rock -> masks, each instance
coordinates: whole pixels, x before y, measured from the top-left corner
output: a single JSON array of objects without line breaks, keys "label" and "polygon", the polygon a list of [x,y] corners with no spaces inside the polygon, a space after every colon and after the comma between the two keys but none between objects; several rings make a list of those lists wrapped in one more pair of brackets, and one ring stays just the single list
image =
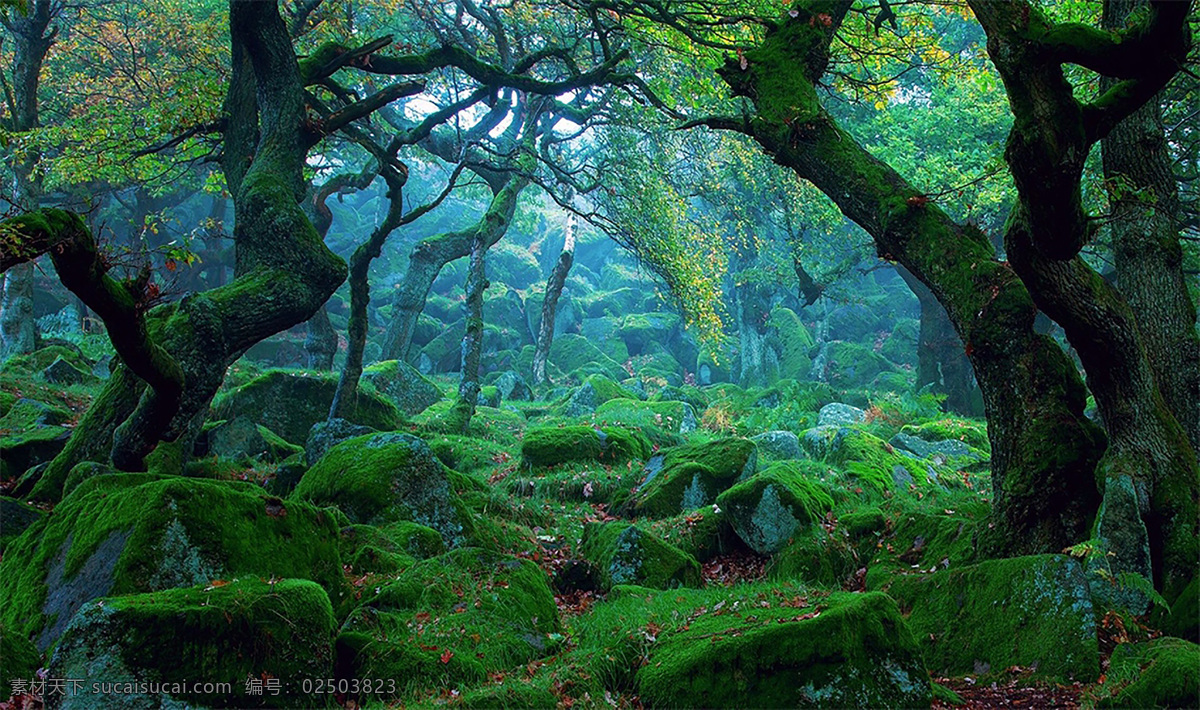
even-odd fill
[{"label": "rock", "polygon": [[1178,638],[1161,637],[1144,642],[1120,644],[1113,650],[1105,680],[1089,694],[1096,699],[1095,708],[1192,708],[1200,705],[1200,646]]},{"label": "rock", "polygon": [[1188,584],[1178,598],[1171,603],[1170,611],[1163,619],[1152,615],[1151,622],[1155,627],[1160,628],[1168,635],[1175,636],[1195,642],[1200,641],[1200,576],[1197,576]]},{"label": "rock", "polygon": [[[14,540],[43,516],[44,512],[21,501],[5,496],[0,496],[0,554]],[[0,676],[0,683],[7,679]]]},{"label": "rock", "polygon": [[562,333],[553,340],[548,359],[564,373],[582,377],[592,374],[601,374],[615,381],[625,377],[627,373],[618,362],[607,355],[588,339],[573,333]]},{"label": "rock", "polygon": [[83,371],[62,358],[58,357],[42,371],[43,378],[49,383],[62,386],[89,384],[97,382],[98,378],[89,371]]},{"label": "rock", "polygon": [[921,458],[929,458],[935,456],[941,456],[947,460],[953,457],[972,457],[973,453],[970,447],[964,442],[954,439],[930,442],[904,433],[897,433],[889,442],[893,447],[910,452]]},{"label": "rock", "polygon": [[824,459],[834,456],[839,451],[843,438],[855,431],[843,425],[826,425],[811,428],[802,432],[798,440],[804,452],[813,458]]},{"label": "rock", "polygon": [[662,447],[674,446],[683,442],[682,436],[695,431],[698,421],[694,408],[686,402],[645,402],[629,399],[613,399],[596,408],[594,418],[598,421],[617,423],[640,429],[652,442]]},{"label": "rock", "polygon": [[83,603],[99,597],[146,592],[193,585],[239,576],[310,578],[326,587],[335,599],[344,591],[345,582],[336,545],[337,529],[330,513],[298,501],[286,501],[267,495],[253,484],[123,473],[89,478],[58,505],[54,514],[37,522],[30,532],[10,544],[0,565],[0,595],[8,601],[0,610],[0,621],[33,639],[41,650],[51,646]]},{"label": "rock", "polygon": [[790,431],[774,430],[751,437],[751,441],[755,443],[760,455],[767,459],[780,460],[798,459],[803,455],[797,435]]},{"label": "rock", "polygon": [[379,527],[364,525],[353,525],[343,528],[340,535],[342,559],[357,573],[395,574],[411,567],[419,560],[438,556],[447,552],[441,534],[429,527],[406,521],[399,521]]},{"label": "rock", "polygon": [[13,696],[12,680],[31,681],[35,679],[36,671],[42,666],[40,654],[34,645],[26,638],[3,624],[0,624],[0,659],[3,659],[3,671],[0,675],[0,694],[7,700]]},{"label": "rock", "polygon": [[85,481],[96,476],[118,473],[115,468],[109,465],[90,461],[82,461],[71,468],[63,484],[62,498],[64,498]]},{"label": "rock", "polygon": [[49,462],[63,449],[70,437],[72,430],[59,425],[69,422],[71,415],[66,410],[29,399],[18,399],[0,419],[0,431],[9,433],[0,435],[0,478],[13,478],[39,464]]},{"label": "rock", "polygon": [[744,600],[746,613],[695,613],[686,608],[679,611],[695,620],[653,645],[636,675],[639,697],[647,708],[689,707],[838,708],[902,708],[929,707],[931,700],[930,683],[916,643],[892,600],[880,593],[850,594],[838,592],[815,603],[798,596],[791,603],[760,607],[751,599]]},{"label": "rock", "polygon": [[[70,621],[49,665],[52,678],[88,679],[78,692],[66,695],[47,694],[48,706],[66,710],[114,707],[216,707],[258,705],[277,707],[312,707],[313,694],[304,692],[303,682],[332,676],[334,618],[328,595],[319,585],[306,580],[287,579],[271,582],[249,578],[190,587],[96,600],[86,603]],[[263,696],[246,694],[247,678],[278,681],[278,695],[265,685]],[[200,681],[216,685],[215,692],[172,692],[173,686]],[[93,680],[109,687],[108,692],[92,693]]]},{"label": "rock", "polygon": [[988,561],[965,567],[926,574],[898,575],[883,589],[898,602],[923,650],[930,672],[939,675],[951,675],[999,673],[1012,666],[1034,669],[1038,677],[1058,682],[1095,680],[1101,672],[1095,615],[1083,568],[1077,560],[1063,555],[1040,555]]},{"label": "rock", "polygon": [[751,549],[762,555],[771,555],[783,549],[795,534],[820,519],[823,514],[832,508],[833,500],[829,492],[823,484],[806,478],[798,467],[783,462],[732,486],[717,497],[716,506],[724,511],[737,534]]},{"label": "rock", "polygon": [[392,401],[401,412],[410,415],[418,414],[443,398],[441,391],[435,384],[423,376],[417,369],[402,361],[390,360],[376,363],[364,369],[363,380],[371,383],[376,390]]},{"label": "rock", "polygon": [[344,419],[335,418],[317,422],[311,429],[306,439],[304,451],[304,458],[307,465],[311,467],[333,447],[344,441],[377,432],[370,427],[355,424]]},{"label": "rock", "polygon": [[507,670],[552,653],[561,638],[557,609],[545,573],[533,562],[475,548],[464,548],[418,563],[367,599],[345,622],[337,639],[338,668],[345,668],[349,677],[389,679],[395,682],[384,686],[382,697],[400,694],[409,683],[437,678],[439,683],[457,684],[483,680],[489,672]]},{"label": "rock", "polygon": [[871,349],[856,343],[836,341],[822,343],[821,348],[810,369],[810,379],[817,379],[842,389],[853,389],[866,387],[879,373],[895,370],[895,366],[882,356]]},{"label": "rock", "polygon": [[495,385],[499,391],[502,399],[506,401],[533,401],[533,395],[532,390],[526,382],[516,371],[509,370],[504,372],[497,378]]},{"label": "rock", "polygon": [[786,308],[775,308],[770,315],[766,325],[773,330],[772,334],[778,354],[780,375],[785,378],[802,378],[807,374],[811,366],[811,361],[808,354],[815,344],[812,337],[795,312]]},{"label": "rock", "polygon": [[[337,376],[331,373],[309,373],[275,370],[267,372],[232,390],[219,395],[212,407],[212,420],[232,419],[238,416],[245,416],[267,428],[289,442],[298,445],[305,442],[313,425],[327,419],[337,385]],[[400,415],[396,407],[389,401],[368,391],[359,389],[357,411],[348,418],[352,422],[385,431],[393,428],[399,423]]]},{"label": "rock", "polygon": [[730,525],[725,510],[706,508],[663,519],[649,521],[647,528],[663,540],[703,563],[717,556],[740,548],[742,544]]},{"label": "rock", "polygon": [[476,398],[477,406],[499,408],[501,401],[501,395],[497,387],[491,386],[485,386],[480,388]]},{"label": "rock", "polygon": [[379,525],[404,520],[415,522],[438,530],[449,547],[462,546],[470,534],[472,522],[470,514],[450,486],[446,467],[436,458],[425,441],[412,435],[390,432],[362,436],[337,444],[306,472],[290,498],[320,506],[337,506],[352,523]]},{"label": "rock", "polygon": [[247,417],[240,416],[220,423],[206,432],[208,454],[232,459],[255,458],[263,456],[267,451],[267,442],[260,432],[256,423]]},{"label": "rock", "polygon": [[848,304],[836,308],[831,312],[826,320],[827,336],[829,340],[850,341],[863,341],[869,337],[873,339],[878,331],[882,330],[879,316],[876,310],[864,304]]},{"label": "rock", "polygon": [[835,425],[846,425],[865,422],[865,410],[846,404],[834,402],[823,406],[818,413],[818,426]]},{"label": "rock", "polygon": [[665,452],[657,474],[648,474],[632,500],[637,514],[665,517],[711,505],[721,493],[736,483],[753,475],[757,465],[757,449],[748,439],[729,438],[709,442],[675,447]]},{"label": "rock", "polygon": [[698,586],[701,581],[699,564],[694,558],[640,527],[626,522],[590,523],[585,526],[580,549],[584,557],[596,565],[604,589],[611,589],[614,585],[630,584],[661,589],[683,586]]},{"label": "rock", "polygon": [[604,375],[589,375],[583,383],[571,396],[561,411],[564,416],[573,417],[590,416],[596,412],[597,407],[614,399],[627,400],[637,400],[637,394]]},{"label": "rock", "polygon": [[535,427],[527,430],[521,446],[522,457],[530,466],[539,467],[550,466],[573,461],[600,461],[608,463],[623,462],[630,459],[645,459],[650,453],[649,443],[638,433],[619,427],[598,428],[585,425],[554,427]]}]

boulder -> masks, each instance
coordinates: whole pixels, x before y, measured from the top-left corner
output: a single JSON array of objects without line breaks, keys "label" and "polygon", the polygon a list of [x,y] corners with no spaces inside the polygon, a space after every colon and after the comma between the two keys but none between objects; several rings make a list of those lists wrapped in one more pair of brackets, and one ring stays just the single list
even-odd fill
[{"label": "boulder", "polygon": [[634,494],[633,506],[636,513],[660,517],[667,517],[713,504],[721,493],[736,483],[753,475],[757,465],[757,449],[748,439],[728,438],[709,442],[675,447],[647,461],[645,479]]},{"label": "boulder", "polygon": [[238,576],[309,578],[320,583],[337,599],[345,584],[336,544],[337,528],[330,513],[298,501],[286,501],[267,495],[253,484],[139,474],[112,474],[87,479],[58,505],[53,515],[38,520],[29,532],[10,544],[0,565],[0,596],[8,601],[0,611],[0,622],[32,638],[40,649],[50,648],[82,604],[98,597],[145,592],[195,585]]},{"label": "boulder", "polygon": [[760,455],[766,459],[777,460],[800,459],[803,455],[797,435],[793,432],[781,430],[772,430],[750,437],[755,444]]},{"label": "boulder", "polygon": [[1098,708],[1194,708],[1200,705],[1200,645],[1177,638],[1162,637],[1139,643],[1127,643],[1119,645],[1113,650],[1108,669],[1101,684],[1088,692]]},{"label": "boulder", "polygon": [[846,404],[834,402],[823,406],[818,413],[818,426],[835,425],[846,425],[860,423],[865,421],[865,410]]},{"label": "boulder", "polygon": [[600,461],[608,463],[622,462],[631,459],[644,459],[650,454],[650,447],[645,438],[636,432],[619,427],[607,427],[601,428],[585,425],[555,427],[534,427],[527,430],[521,445],[522,456],[529,465],[537,467],[551,466],[572,461]]},{"label": "boulder", "polygon": [[698,613],[680,610],[691,622],[650,647],[647,660],[635,674],[640,698],[647,708],[701,707],[826,708],[902,708],[929,707],[932,689],[916,643],[893,601],[880,593],[851,594],[835,593],[819,601],[797,596],[781,604],[747,602],[743,613],[707,606]]},{"label": "boulder", "polygon": [[389,360],[372,364],[363,371],[363,380],[371,383],[377,391],[389,399],[402,412],[408,415],[418,414],[443,398],[441,390],[415,368],[403,361]]},{"label": "boulder", "polygon": [[503,401],[533,401],[532,389],[520,374],[513,370],[509,370],[500,374],[495,383]]},{"label": "boulder", "polygon": [[24,636],[0,623],[0,657],[3,661],[3,671],[0,675],[0,695],[7,700],[13,695],[12,680],[34,681],[37,670],[42,666],[41,655],[33,644]]},{"label": "boulder", "polygon": [[0,478],[10,478],[18,476],[33,466],[50,461],[62,450],[71,434],[71,429],[61,426],[71,420],[71,414],[64,409],[29,399],[18,399],[0,419]]},{"label": "boulder", "polygon": [[347,440],[333,447],[305,473],[289,498],[322,506],[337,506],[354,523],[378,525],[404,520],[415,522],[437,530],[450,548],[462,545],[470,534],[472,522],[470,514],[450,485],[448,469],[437,459],[424,440],[408,434],[390,432],[367,435]]},{"label": "boulder", "polygon": [[[47,694],[48,706],[66,710],[113,707],[313,707],[315,696],[303,684],[332,676],[333,611],[325,590],[311,581],[293,579],[271,580],[247,579],[217,580],[199,586],[93,600],[83,605],[70,621],[52,657],[48,671],[51,678],[86,679],[86,683],[64,695]],[[262,694],[247,694],[249,678],[262,682]],[[206,685],[196,690],[182,685],[201,682]]]},{"label": "boulder", "polygon": [[355,424],[344,419],[336,418],[317,422],[310,431],[306,439],[304,450],[304,458],[307,465],[312,466],[332,448],[341,442],[369,434],[376,433],[371,427]]},{"label": "boulder", "polygon": [[956,569],[896,576],[883,589],[898,602],[923,650],[930,672],[945,675],[1000,673],[1012,666],[1034,669],[1037,676],[1060,682],[1071,680],[1093,682],[1100,672],[1096,619],[1083,567],[1076,559],[1063,555],[1041,555],[988,561]]},{"label": "boulder", "polygon": [[593,419],[597,421],[622,424],[642,430],[653,442],[661,447],[673,446],[682,442],[682,436],[694,432],[699,424],[695,409],[686,402],[673,401],[655,402],[643,402],[631,399],[613,399],[597,407]]},{"label": "boulder", "polygon": [[601,374],[615,381],[626,376],[626,372],[617,361],[608,356],[589,340],[582,336],[571,333],[562,333],[553,340],[548,360],[564,373],[585,377],[591,374]]},{"label": "boulder", "polygon": [[954,439],[935,441],[929,441],[903,433],[898,433],[888,442],[895,448],[910,452],[919,457],[924,458],[939,456],[948,461],[950,458],[973,457],[973,451],[965,442]]},{"label": "boulder", "polygon": [[93,384],[100,380],[89,371],[82,370],[61,357],[58,357],[42,371],[43,378],[49,383],[62,386]]},{"label": "boulder", "polygon": [[16,539],[27,529],[45,515],[43,511],[18,500],[4,496],[0,496],[0,553],[2,553],[9,543]]},{"label": "boulder", "polygon": [[580,548],[584,557],[596,566],[604,590],[617,585],[630,584],[661,589],[682,586],[698,586],[701,580],[699,564],[692,556],[665,542],[652,533],[636,525],[624,522],[590,523],[585,526]]},{"label": "boulder", "polygon": [[716,504],[727,516],[738,535],[751,549],[762,555],[770,555],[782,550],[796,533],[805,529],[833,507],[833,499],[824,484],[807,478],[795,464],[781,463],[736,484],[718,496]]}]

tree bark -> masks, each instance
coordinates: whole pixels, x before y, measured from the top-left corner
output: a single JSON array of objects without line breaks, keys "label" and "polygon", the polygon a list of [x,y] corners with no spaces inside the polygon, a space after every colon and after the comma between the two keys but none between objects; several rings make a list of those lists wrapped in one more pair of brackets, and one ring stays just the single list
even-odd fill
[{"label": "tree bark", "polygon": [[532,366],[532,373],[535,386],[549,381],[546,371],[546,364],[553,340],[555,320],[558,301],[573,262],[573,253],[575,245],[575,215],[570,214],[566,224],[564,246],[548,279],[543,302]]},{"label": "tree bark", "polygon": [[984,414],[976,403],[979,399],[971,365],[963,350],[963,344],[945,310],[926,286],[902,266],[898,266],[898,272],[917,298],[920,306],[919,334],[917,348],[917,368],[915,390],[931,387],[932,391],[947,396],[943,406],[948,410],[967,416],[977,417]]},{"label": "tree bark", "polygon": [[330,321],[324,304],[306,323],[306,337],[304,343],[304,349],[306,361],[306,367],[310,369],[326,371],[333,369],[333,362],[337,351],[338,337]]},{"label": "tree bark", "polygon": [[417,323],[430,289],[438,274],[447,263],[469,255],[476,238],[482,238],[489,248],[501,239],[506,232],[515,212],[519,195],[529,182],[524,170],[514,170],[507,178],[501,187],[493,192],[493,197],[485,214],[479,221],[466,230],[446,233],[424,239],[410,251],[408,269],[393,301],[393,313],[384,338],[382,351],[385,359],[406,359]]},{"label": "tree bark", "polygon": [[992,520],[979,543],[989,554],[1021,554],[1058,551],[1084,537],[1100,501],[1093,474],[1103,436],[1084,416],[1085,390],[1073,366],[1052,339],[1034,334],[1032,326],[1036,310],[1028,292],[1009,266],[996,260],[993,246],[979,229],[956,223],[890,167],[867,152],[823,110],[815,88],[828,63],[828,46],[851,2],[814,2],[772,25],[760,47],[745,51],[745,70],[739,60],[730,60],[720,72],[735,93],[755,100],[756,115],[739,120],[708,120],[707,124],[748,133],[781,164],[818,187],[874,238],[880,257],[900,262],[924,283],[945,308],[967,352],[982,391],[992,447],[992,471],[995,499]]},{"label": "tree bark", "polygon": [[[1200,340],[1196,328],[1196,313],[1182,268],[1183,254],[1179,238],[1180,208],[1177,183],[1175,179],[1161,121],[1161,107],[1158,96],[1117,124],[1101,144],[1105,178],[1110,185],[1111,229],[1118,289],[1136,314],[1147,357],[1163,399],[1187,433],[1193,449],[1200,450]],[[1109,30],[1121,29],[1133,8],[1144,3],[1110,0],[1104,4],[1102,25]],[[1108,89],[1116,82],[1105,77],[1101,85]]]},{"label": "tree bark", "polygon": [[475,412],[480,391],[479,372],[483,335],[483,296],[488,284],[485,271],[485,256],[489,245],[483,232],[476,235],[471,247],[466,285],[466,328],[461,347],[461,377],[457,400],[451,412],[450,426],[452,430],[465,434],[469,432],[471,420]]}]

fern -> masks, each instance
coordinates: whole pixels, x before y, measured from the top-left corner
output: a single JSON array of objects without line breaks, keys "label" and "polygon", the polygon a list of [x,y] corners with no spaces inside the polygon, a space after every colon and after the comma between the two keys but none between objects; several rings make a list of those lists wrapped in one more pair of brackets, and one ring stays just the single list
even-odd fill
[{"label": "fern", "polygon": [[1152,583],[1141,574],[1134,572],[1121,572],[1116,575],[1116,582],[1119,587],[1132,590],[1145,595],[1151,603],[1169,612],[1169,606],[1166,600],[1155,589]]}]

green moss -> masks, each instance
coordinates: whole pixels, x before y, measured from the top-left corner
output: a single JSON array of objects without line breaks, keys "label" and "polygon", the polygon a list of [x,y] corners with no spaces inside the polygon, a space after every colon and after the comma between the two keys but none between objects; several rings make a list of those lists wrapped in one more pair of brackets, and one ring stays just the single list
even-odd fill
[{"label": "green moss", "polygon": [[833,499],[825,485],[805,475],[803,466],[789,462],[783,462],[734,485],[717,497],[716,505],[726,513],[733,527],[743,541],[759,554],[770,555],[784,548],[793,535],[799,533],[818,520],[833,507]]},{"label": "green moss", "polygon": [[954,706],[961,706],[966,704],[966,701],[953,690],[934,682],[931,684],[933,701]]},{"label": "green moss", "polygon": [[[527,424],[524,415],[511,409],[477,406],[470,422],[468,436],[484,438],[501,445],[508,446],[520,439],[524,432]],[[418,431],[424,436],[445,434],[462,435],[461,424],[455,418],[454,409],[456,401],[443,400],[432,405],[413,419]]]},{"label": "green moss", "polygon": [[1200,645],[1177,638],[1162,637],[1144,643],[1119,645],[1113,651],[1104,682],[1086,693],[1085,702],[1090,700],[1099,708],[1185,708],[1196,707],[1200,697]]},{"label": "green moss", "polygon": [[523,467],[506,476],[502,485],[504,490],[518,496],[565,501],[590,501],[596,503],[607,503],[626,497],[641,477],[641,467],[631,459],[621,463],[609,463],[605,461],[585,461],[569,462],[549,467]]},{"label": "green moss", "polygon": [[775,330],[779,348],[779,371],[784,377],[799,378],[807,376],[811,365],[811,360],[808,354],[815,342],[795,312],[786,308],[776,308],[771,312],[767,325]]},{"label": "green moss", "polygon": [[597,408],[593,417],[594,422],[602,424],[620,424],[639,429],[654,443],[662,447],[673,446],[682,443],[681,435],[689,434],[696,429],[699,419],[690,404],[676,401],[656,402],[644,402],[631,399],[620,399],[606,402]]},{"label": "green moss", "polygon": [[836,529],[832,531],[810,527],[797,534],[790,544],[772,558],[768,571],[769,578],[775,580],[791,580],[833,589],[841,589],[861,566],[857,553],[846,531]]},{"label": "green moss", "polygon": [[607,355],[589,340],[577,334],[565,333],[557,336],[553,341],[548,360],[562,371],[582,378],[592,374],[602,374],[613,380],[621,379],[627,374],[618,362]]},{"label": "green moss", "polygon": [[1178,598],[1172,602],[1169,614],[1164,616],[1159,611],[1152,618],[1152,623],[1156,622],[1165,633],[1195,642],[1200,641],[1200,576],[1197,576],[1188,584]]},{"label": "green moss", "polygon": [[85,481],[95,476],[116,473],[116,469],[108,465],[87,461],[79,463],[71,469],[63,485],[63,497],[66,498],[76,488]]},{"label": "green moss", "polygon": [[[205,706],[233,706],[311,707],[322,700],[303,692],[302,680],[328,678],[332,670],[331,640],[335,622],[328,596],[317,583],[293,579],[268,582],[254,578],[99,600],[84,605],[68,627],[50,664],[54,677],[87,679],[116,684],[160,683],[171,684],[203,682],[226,685],[224,692],[151,692],[132,690],[123,694],[127,703],[138,697],[149,704],[193,703]],[[272,678],[280,681],[281,694],[247,695],[246,678]],[[72,707],[103,707],[112,702],[110,695],[85,693],[74,697]]]},{"label": "green moss", "polygon": [[869,487],[877,493],[895,490],[906,491],[910,483],[918,486],[926,483],[932,471],[936,473],[935,467],[927,462],[901,455],[890,444],[875,436],[859,431],[849,431],[840,441],[828,458],[830,462],[839,465],[863,486]]},{"label": "green moss", "polygon": [[9,543],[16,539],[43,516],[44,512],[21,501],[8,497],[0,496],[0,539],[0,553],[2,553]]},{"label": "green moss", "polygon": [[749,603],[741,613],[736,603],[692,619],[684,629],[663,634],[650,650],[648,661],[637,673],[637,684],[645,707],[928,707],[932,694],[916,643],[891,599],[879,593],[836,594],[819,601],[796,598],[790,605]]},{"label": "green moss", "polygon": [[[336,374],[297,371],[271,370],[232,390],[218,396],[212,406],[212,419],[232,419],[236,416],[245,416],[266,427],[290,443],[303,445],[313,425],[328,418],[330,408],[337,386]],[[354,423],[368,426],[381,431],[392,430],[400,424],[401,416],[395,406],[377,394],[368,385],[359,389],[357,409],[348,419]]]},{"label": "green moss", "polygon": [[701,562],[705,562],[716,556],[734,550],[739,544],[737,537],[729,523],[725,511],[715,511],[711,509],[702,509],[696,511],[650,522],[645,527],[665,542],[677,548]]},{"label": "green moss", "polygon": [[906,425],[901,429],[901,433],[908,434],[929,441],[937,441],[953,439],[965,442],[968,446],[990,452],[990,445],[985,422],[981,422],[959,419],[942,419],[915,425]]},{"label": "green moss", "polygon": [[337,641],[339,664],[351,678],[382,678],[396,681],[396,692],[383,694],[395,697],[415,689],[481,681],[487,672],[505,669],[553,652],[560,627],[552,593],[545,574],[532,562],[474,548],[465,548],[419,563],[399,576],[352,613],[343,626]]},{"label": "green moss", "polygon": [[845,389],[868,386],[879,374],[893,370],[894,366],[883,357],[869,348],[855,343],[837,341],[827,344],[824,376],[832,386]]},{"label": "green moss", "polygon": [[425,437],[431,449],[441,462],[450,468],[465,473],[487,473],[513,459],[511,447],[478,437],[447,434],[438,434]]},{"label": "green moss", "polygon": [[918,641],[931,672],[949,675],[999,673],[1011,666],[1036,667],[1036,675],[1050,679],[1092,681],[1100,673],[1096,621],[1083,569],[1073,558],[1060,555],[1042,555],[989,561],[957,569],[895,577],[884,589],[900,604]]},{"label": "green moss", "polygon": [[277,435],[268,428],[260,424],[257,428],[260,435],[267,444],[265,459],[272,462],[280,462],[294,455],[304,453],[304,447],[292,444]]},{"label": "green moss", "polygon": [[647,463],[648,476],[639,488],[633,500],[634,509],[639,513],[656,517],[667,517],[713,504],[720,493],[754,473],[757,465],[757,453],[755,445],[747,439],[727,438],[704,443],[691,444],[672,448]]},{"label": "green moss", "polygon": [[41,658],[35,646],[25,637],[0,622],[0,658],[3,662],[3,671],[0,675],[0,695],[7,699],[12,696],[11,680],[34,681],[36,672],[41,666]]},{"label": "green moss", "polygon": [[619,463],[632,459],[645,459],[649,454],[649,443],[637,432],[617,427],[608,427],[601,429],[589,426],[564,426],[560,427],[536,427],[528,430],[521,446],[521,453],[527,463],[533,467],[550,466],[568,462],[593,460],[609,463]]},{"label": "green moss", "polygon": [[630,584],[663,589],[680,586],[698,586],[701,582],[699,565],[694,558],[642,528],[625,522],[591,523],[585,527],[580,549],[584,557],[594,563],[600,571],[601,580],[606,589],[617,585]]},{"label": "green moss", "polygon": [[17,373],[27,376],[37,375],[56,360],[60,358],[69,364],[85,373],[90,373],[93,365],[75,350],[59,345],[52,345],[36,350],[30,354],[12,356],[0,366],[0,371],[8,373]]},{"label": "green moss", "polygon": [[371,573],[392,574],[413,566],[418,561],[445,553],[445,545],[441,535],[431,528],[406,521],[400,521],[379,527],[364,525],[351,525],[341,529],[339,546],[342,559],[358,574]]},{"label": "green moss", "polygon": [[448,546],[455,547],[463,544],[470,535],[471,517],[459,497],[451,488],[447,469],[438,461],[424,441],[414,436],[394,432],[367,435],[348,440],[335,446],[305,474],[290,498],[323,506],[338,506],[352,522],[377,525],[406,520],[431,527],[440,533]]},{"label": "green moss", "polygon": [[334,599],[341,599],[345,585],[336,544],[337,531],[331,515],[304,503],[273,498],[254,485],[139,474],[114,474],[87,479],[56,508],[54,515],[42,519],[9,546],[0,565],[0,592],[7,601],[0,621],[35,639],[41,648],[49,648],[80,604],[99,596],[138,593],[244,575],[309,578],[322,584]]}]

